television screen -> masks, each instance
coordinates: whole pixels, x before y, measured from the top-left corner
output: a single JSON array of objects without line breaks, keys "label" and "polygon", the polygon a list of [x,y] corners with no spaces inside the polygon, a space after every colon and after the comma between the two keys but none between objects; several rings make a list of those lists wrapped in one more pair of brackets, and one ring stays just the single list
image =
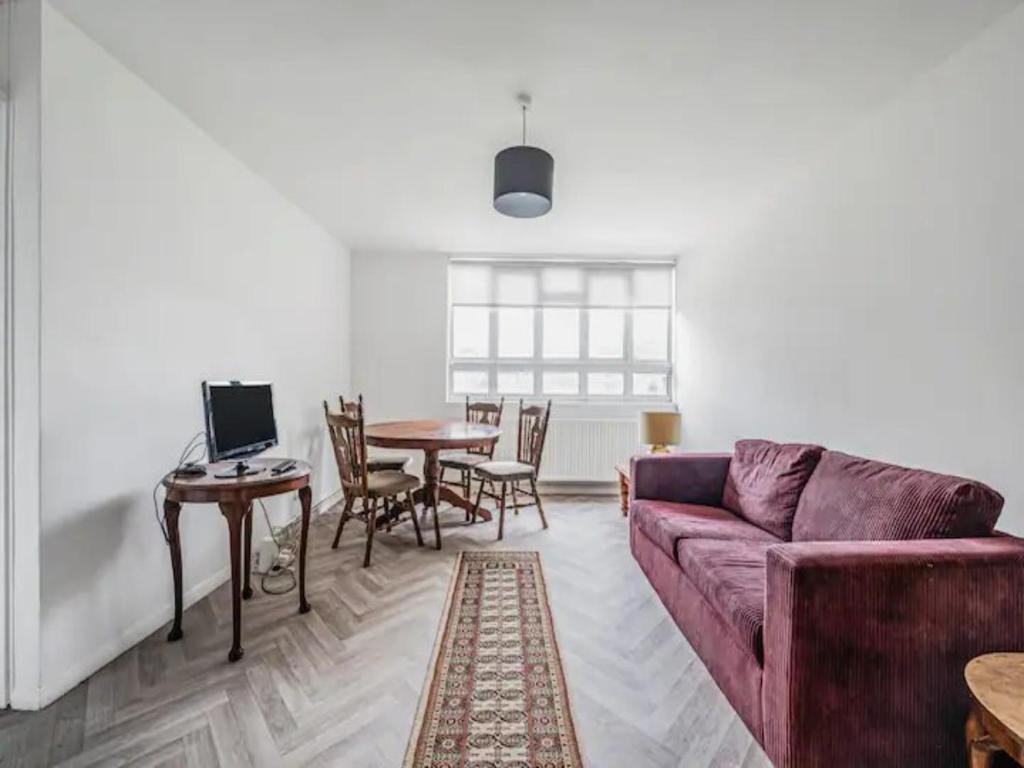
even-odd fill
[{"label": "television screen", "polygon": [[277,444],[277,432],[273,408],[272,389],[269,382],[203,382],[203,389],[209,455],[211,462],[252,455]]}]

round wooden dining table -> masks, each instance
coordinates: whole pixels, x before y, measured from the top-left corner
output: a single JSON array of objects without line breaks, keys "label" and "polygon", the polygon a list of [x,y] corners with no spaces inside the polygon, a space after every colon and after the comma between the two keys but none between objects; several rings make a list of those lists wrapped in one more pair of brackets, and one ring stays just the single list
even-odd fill
[{"label": "round wooden dining table", "polygon": [[[501,433],[500,429],[490,425],[460,421],[434,420],[414,420],[378,423],[367,425],[364,431],[367,444],[378,447],[408,450],[422,450],[424,454],[423,476],[424,486],[416,495],[416,500],[437,510],[438,505],[442,500],[471,513],[473,509],[472,500],[463,497],[449,486],[440,485],[439,451],[491,447],[498,439]],[[478,515],[485,520],[491,520],[490,511],[481,509]]]}]

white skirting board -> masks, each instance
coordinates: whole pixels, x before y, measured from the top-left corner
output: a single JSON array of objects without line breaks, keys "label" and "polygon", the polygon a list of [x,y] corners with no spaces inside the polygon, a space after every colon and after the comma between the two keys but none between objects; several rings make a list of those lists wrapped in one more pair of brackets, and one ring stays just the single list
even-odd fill
[{"label": "white skirting board", "polygon": [[[86,658],[69,661],[62,674],[53,685],[41,690],[40,709],[66,693],[124,652],[140,642],[173,619],[173,599],[165,605],[141,619],[120,635],[117,641],[98,648]],[[231,569],[226,566],[183,593],[183,611],[188,608],[228,581]],[[311,510],[311,517],[315,517],[335,504],[341,497],[340,488],[314,505]],[[226,549],[223,557],[228,558]]]},{"label": "white skirting board", "polygon": [[[88,657],[70,661],[53,685],[42,689],[40,708],[44,707],[66,693],[124,652],[140,642],[155,631],[173,619],[173,601],[141,619],[120,635],[117,641],[97,648]],[[183,609],[186,609],[213,591],[228,580],[230,573],[229,567],[225,567],[200,582],[183,594]]]},{"label": "white skirting board", "polygon": [[538,491],[545,497],[572,496],[617,496],[619,492],[618,481],[612,482],[543,481],[538,484]]}]

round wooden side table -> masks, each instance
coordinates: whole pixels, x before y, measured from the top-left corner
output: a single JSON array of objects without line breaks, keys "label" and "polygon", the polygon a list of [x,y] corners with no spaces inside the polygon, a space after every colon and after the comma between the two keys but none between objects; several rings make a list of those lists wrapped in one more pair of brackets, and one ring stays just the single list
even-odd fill
[{"label": "round wooden side table", "polygon": [[302,508],[298,585],[300,614],[310,610],[305,591],[307,541],[311,504],[310,478],[312,469],[308,463],[296,459],[294,468],[276,476],[269,470],[282,459],[249,459],[249,465],[259,470],[257,474],[234,477],[216,477],[231,468],[232,462],[206,465],[207,475],[199,477],[187,477],[170,473],[162,481],[167,491],[164,508],[171,558],[175,604],[173,625],[167,641],[176,641],[182,637],[182,567],[179,525],[179,514],[183,503],[217,503],[228,525],[233,619],[232,645],[228,657],[233,662],[242,658],[244,652],[241,645],[241,600],[251,598],[250,570],[252,519],[252,504],[255,499],[297,491]]},{"label": "round wooden side table", "polygon": [[993,653],[977,657],[969,662],[965,669],[965,677],[969,690],[972,704],[966,727],[966,734],[969,768],[989,768],[1000,751],[1005,752],[1019,764],[1024,765],[1024,653]]}]

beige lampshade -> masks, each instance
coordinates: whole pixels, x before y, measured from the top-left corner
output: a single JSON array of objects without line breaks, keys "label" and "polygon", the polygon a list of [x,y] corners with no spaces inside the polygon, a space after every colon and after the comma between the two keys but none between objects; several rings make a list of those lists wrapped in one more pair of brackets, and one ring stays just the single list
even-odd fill
[{"label": "beige lampshade", "polygon": [[640,420],[640,442],[647,445],[662,446],[675,445],[679,444],[681,435],[681,415],[676,412],[651,411],[641,413]]}]

